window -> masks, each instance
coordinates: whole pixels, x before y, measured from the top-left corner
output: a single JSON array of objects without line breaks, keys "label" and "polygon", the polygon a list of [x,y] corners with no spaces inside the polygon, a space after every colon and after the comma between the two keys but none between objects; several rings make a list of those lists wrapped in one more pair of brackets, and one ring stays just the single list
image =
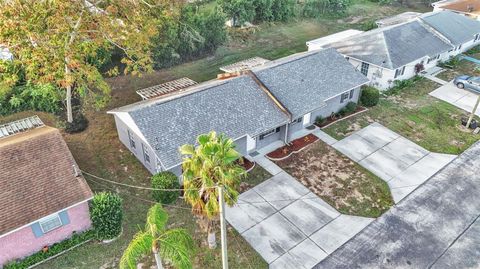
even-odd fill
[{"label": "window", "polygon": [[145,146],[142,144],[142,148],[145,162],[148,163],[150,163],[150,158],[147,150]]},{"label": "window", "polygon": [[352,99],[354,94],[355,89],[354,91],[353,88],[350,92],[349,97],[349,99]]},{"label": "window", "polygon": [[292,124],[294,124],[302,122],[303,118],[304,117],[299,117],[301,118],[298,118],[293,121],[292,120]]},{"label": "window", "polygon": [[395,73],[395,77],[393,78],[398,78],[396,77],[400,76],[404,75],[405,70],[405,66],[401,67],[403,68],[396,69]]},{"label": "window", "polygon": [[62,222],[59,215],[58,214],[54,214],[40,220],[39,223],[43,233],[47,233],[53,230],[62,226]]},{"label": "window", "polygon": [[280,131],[280,127],[275,128],[277,129],[273,129],[264,133],[259,136],[259,139],[262,140],[266,137],[267,137],[275,133],[281,132]]},{"label": "window", "polygon": [[361,73],[365,75],[366,76],[368,75],[369,65],[368,63],[362,62],[361,69]]},{"label": "window", "polygon": [[457,49],[458,50],[460,50],[462,47],[462,45],[459,45]]},{"label": "window", "polygon": [[475,37],[474,42],[479,41],[480,39],[480,34],[476,34]]},{"label": "window", "polygon": [[350,94],[348,93],[350,92],[345,92],[347,93],[343,93],[341,96],[340,104],[341,103],[342,103],[347,99],[348,99]]},{"label": "window", "polygon": [[136,146],[135,141],[132,136],[129,130],[126,132],[128,132],[128,136],[131,148],[136,149]]}]

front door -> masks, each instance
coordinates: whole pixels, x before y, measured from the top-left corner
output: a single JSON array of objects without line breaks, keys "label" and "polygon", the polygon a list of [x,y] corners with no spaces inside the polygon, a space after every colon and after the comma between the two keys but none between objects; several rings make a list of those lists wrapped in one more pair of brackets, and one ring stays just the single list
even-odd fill
[{"label": "front door", "polygon": [[303,125],[306,126],[310,125],[311,115],[311,113],[307,113],[309,114],[304,115],[303,120]]}]

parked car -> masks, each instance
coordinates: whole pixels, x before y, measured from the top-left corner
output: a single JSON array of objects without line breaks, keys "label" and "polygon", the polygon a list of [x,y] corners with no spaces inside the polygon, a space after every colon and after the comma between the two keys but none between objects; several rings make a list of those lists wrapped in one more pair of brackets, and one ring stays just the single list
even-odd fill
[{"label": "parked car", "polygon": [[453,82],[458,88],[462,89],[466,88],[474,91],[480,93],[480,77],[470,76],[466,75],[462,75],[455,78]]}]

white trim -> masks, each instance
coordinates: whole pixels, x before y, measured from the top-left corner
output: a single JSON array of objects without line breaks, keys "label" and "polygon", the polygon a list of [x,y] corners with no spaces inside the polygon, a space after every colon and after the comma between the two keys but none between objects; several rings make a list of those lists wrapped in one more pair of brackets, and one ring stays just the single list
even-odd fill
[{"label": "white trim", "polygon": [[[39,219],[36,220],[29,223],[14,229],[1,235],[0,234],[0,238],[4,237],[8,235],[18,231],[22,229],[30,226],[35,223],[39,221]],[[89,200],[93,199],[93,196],[87,199],[70,206],[62,209],[56,212],[52,213],[46,216],[49,216],[54,214],[58,214],[63,211],[70,209],[77,206],[81,204],[89,201]],[[43,216],[42,218],[44,218]]]}]

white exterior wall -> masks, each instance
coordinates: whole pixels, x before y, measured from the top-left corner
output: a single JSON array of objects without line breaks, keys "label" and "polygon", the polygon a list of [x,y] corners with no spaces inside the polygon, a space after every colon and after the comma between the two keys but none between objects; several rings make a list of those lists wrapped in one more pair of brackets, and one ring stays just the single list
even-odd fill
[{"label": "white exterior wall", "polygon": [[[151,174],[155,174],[162,170],[161,165],[157,161],[158,159],[154,151],[150,146],[141,136],[142,136],[138,131],[133,128],[129,127],[134,125],[129,124],[126,116],[119,114],[114,114],[114,117],[118,135],[119,139],[135,156],[144,166]],[[142,149],[142,144],[150,158],[150,163],[146,163]],[[129,133],[132,138],[135,142],[135,149],[131,146],[129,138]]]}]

